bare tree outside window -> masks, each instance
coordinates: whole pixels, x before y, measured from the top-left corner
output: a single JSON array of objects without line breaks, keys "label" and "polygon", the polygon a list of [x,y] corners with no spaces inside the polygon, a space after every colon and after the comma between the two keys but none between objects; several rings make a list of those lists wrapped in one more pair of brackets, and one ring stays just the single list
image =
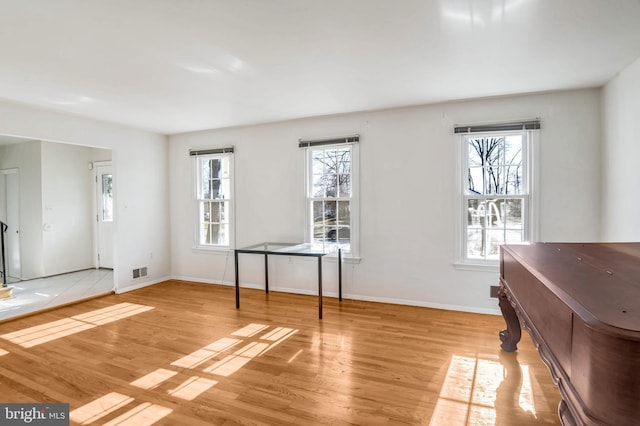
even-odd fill
[{"label": "bare tree outside window", "polygon": [[351,228],[352,167],[352,152],[350,146],[312,149],[310,154],[311,164],[310,188],[309,189],[312,219],[312,243],[335,244],[346,250],[350,248]]},{"label": "bare tree outside window", "polygon": [[497,259],[499,255],[499,246],[506,242],[520,242],[524,240],[524,226],[523,213],[527,196],[524,168],[523,155],[525,140],[522,134],[474,136],[466,137],[467,160],[466,175],[467,188],[466,193],[467,215],[467,257],[479,259]]}]

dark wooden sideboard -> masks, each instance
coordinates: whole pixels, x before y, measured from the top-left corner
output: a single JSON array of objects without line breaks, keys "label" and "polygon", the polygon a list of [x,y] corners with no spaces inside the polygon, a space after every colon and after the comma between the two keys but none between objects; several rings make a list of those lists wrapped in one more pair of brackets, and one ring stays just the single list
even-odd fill
[{"label": "dark wooden sideboard", "polygon": [[640,243],[534,243],[527,245],[504,245],[501,250],[499,304],[507,325],[500,335],[502,349],[509,352],[515,351],[521,336],[521,326],[529,332],[561,393],[562,399],[559,409],[559,415],[564,425],[640,425]]}]

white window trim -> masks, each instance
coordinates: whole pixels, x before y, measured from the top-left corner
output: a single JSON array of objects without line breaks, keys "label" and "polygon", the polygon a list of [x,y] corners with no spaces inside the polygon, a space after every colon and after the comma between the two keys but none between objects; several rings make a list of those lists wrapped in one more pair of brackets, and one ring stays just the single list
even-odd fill
[{"label": "white window trim", "polygon": [[[360,231],[359,227],[360,217],[359,158],[359,143],[350,143],[351,149],[352,161],[351,165],[352,193],[350,210],[351,222],[350,228],[351,241],[350,252],[346,253],[343,252],[343,260],[348,263],[359,263],[360,259]],[[304,236],[304,242],[309,244],[312,240],[312,217],[311,204],[309,201],[309,193],[311,174],[311,152],[314,147],[306,147],[301,150],[304,157],[304,184],[303,191],[305,207]],[[343,146],[344,144],[325,145],[321,148],[326,148],[334,146]],[[337,253],[331,253],[325,257],[329,258],[337,257]]]},{"label": "white window trim", "polygon": [[[467,240],[465,231],[466,205],[466,184],[463,171],[467,169],[468,155],[465,143],[465,137],[469,134],[457,134],[455,151],[456,159],[456,204],[455,249],[453,266],[457,269],[462,270],[494,272],[499,272],[500,260],[466,259],[466,246]],[[539,186],[539,173],[538,162],[540,149],[539,136],[539,131],[531,130],[510,132],[508,131],[477,133],[472,134],[479,137],[500,134],[526,134],[526,150],[525,155],[528,198],[525,220],[525,239],[529,242],[538,241],[539,225],[539,198],[537,194]]]},{"label": "white window trim", "polygon": [[[209,252],[227,252],[232,250],[235,246],[235,226],[236,222],[235,211],[235,157],[233,152],[229,153],[209,154],[193,156],[192,165],[193,174],[192,178],[193,190],[193,216],[195,220],[193,228],[194,231],[193,238],[194,245],[192,247],[192,251]],[[201,244],[199,240],[200,224],[199,209],[198,186],[199,182],[198,177],[200,172],[198,159],[207,158],[216,158],[226,156],[229,158],[230,176],[230,191],[231,195],[230,204],[230,208],[229,245],[211,245]]]}]

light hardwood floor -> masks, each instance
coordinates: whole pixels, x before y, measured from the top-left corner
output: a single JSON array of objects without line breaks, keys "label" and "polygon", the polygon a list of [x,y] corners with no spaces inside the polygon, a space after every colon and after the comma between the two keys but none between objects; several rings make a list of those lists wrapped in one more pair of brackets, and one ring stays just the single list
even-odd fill
[{"label": "light hardwood floor", "polygon": [[112,295],[0,324],[0,402],[69,402],[73,424],[120,425],[352,425],[558,425],[557,408],[561,396],[525,332],[517,353],[506,354],[499,349],[498,331],[505,327],[501,317],[404,306],[325,298],[324,319],[318,321],[316,297],[242,289],[242,308],[235,310],[233,287],[170,281],[125,294]]}]

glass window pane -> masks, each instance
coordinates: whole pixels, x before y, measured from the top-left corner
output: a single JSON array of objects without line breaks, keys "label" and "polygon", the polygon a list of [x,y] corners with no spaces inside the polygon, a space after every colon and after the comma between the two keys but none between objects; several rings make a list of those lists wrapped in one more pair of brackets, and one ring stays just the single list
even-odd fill
[{"label": "glass window pane", "polygon": [[338,179],[338,175],[332,174],[328,175],[325,175],[324,183],[325,187],[325,196],[328,197],[336,197],[337,195]]},{"label": "glass window pane", "polygon": [[209,199],[230,198],[230,158],[227,156],[217,158],[204,158],[197,160],[200,167],[199,173],[200,181],[199,192],[198,196],[202,199]]},{"label": "glass window pane", "polygon": [[468,178],[467,176],[468,184],[468,189],[470,193],[480,194],[484,194],[484,179],[483,168],[479,167],[470,167],[468,170]]},{"label": "glass window pane", "polygon": [[210,182],[209,178],[205,177],[204,176],[200,183],[201,184],[200,189],[199,197],[203,199],[211,199],[211,191]]},{"label": "glass window pane", "polygon": [[338,242],[342,248],[345,248],[350,242],[350,227],[348,226],[339,226],[337,229],[338,234],[337,239]]},{"label": "glass window pane", "polygon": [[211,224],[210,227],[210,244],[215,244],[213,245],[219,244],[219,240],[220,226],[219,224]]},{"label": "glass window pane", "polygon": [[313,220],[314,226],[323,226],[324,220],[324,202],[322,201],[313,201],[312,204],[313,216]]},{"label": "glass window pane", "polygon": [[210,198],[210,163],[208,159],[204,159],[200,158],[198,161],[198,175],[200,179],[199,188],[198,187],[199,195],[198,193],[199,198]]},{"label": "glass window pane", "polygon": [[326,149],[325,152],[325,173],[331,173],[336,174],[337,172],[338,153],[336,149]]},{"label": "glass window pane", "polygon": [[351,222],[350,211],[350,201],[339,201],[337,204],[338,211],[337,220],[337,227],[336,225],[337,235],[336,239],[340,246],[344,249],[348,249],[350,241],[350,226]]},{"label": "glass window pane", "polygon": [[324,214],[325,226],[332,225],[336,225],[337,213],[337,201],[325,201],[324,206]]},{"label": "glass window pane", "polygon": [[227,199],[231,198],[230,179],[219,179],[209,179],[203,182],[202,192],[201,197],[204,199],[208,199],[212,200],[219,199]]},{"label": "glass window pane", "polygon": [[200,222],[203,223],[207,223],[211,221],[211,216],[210,203],[206,202],[202,202],[201,204],[200,202]]},{"label": "glass window pane", "polygon": [[493,180],[493,189],[492,194],[505,194],[505,166],[497,166],[492,169],[496,169],[492,172],[496,175],[492,176]]},{"label": "glass window pane", "polygon": [[228,156],[224,156],[220,158],[221,164],[221,169],[219,175],[220,178],[225,179],[229,179],[230,177],[230,157]]},{"label": "glass window pane", "polygon": [[220,199],[227,199],[231,198],[230,179],[221,179],[217,198]]},{"label": "glass window pane", "polygon": [[222,163],[221,159],[217,158],[213,159],[209,159],[208,161],[209,165],[209,172],[208,177],[212,179],[215,178],[220,178],[221,176]]},{"label": "glass window pane", "polygon": [[350,197],[351,195],[351,175],[345,174],[340,174],[339,176],[338,174],[339,188],[339,197]]},{"label": "glass window pane", "polygon": [[485,139],[484,144],[485,154],[485,163],[487,166],[492,165],[497,165],[504,164],[504,145],[505,137],[490,137]]},{"label": "glass window pane", "polygon": [[332,242],[336,242],[338,237],[337,228],[335,225],[332,225],[326,228],[326,241]]},{"label": "glass window pane", "polygon": [[491,200],[486,200],[484,204],[486,221],[484,225],[488,228],[503,228],[503,217],[500,204],[504,200],[494,199],[489,199]]},{"label": "glass window pane", "polygon": [[487,246],[487,259],[499,259],[500,249],[500,245],[504,243],[504,236],[505,238],[504,230],[491,230],[487,231],[487,237],[488,241]]},{"label": "glass window pane", "polygon": [[324,156],[324,151],[320,150],[313,150],[311,156],[312,154],[312,174],[320,175],[324,173],[324,163],[325,165]]},{"label": "glass window pane", "polygon": [[210,205],[210,209],[211,213],[210,218],[210,222],[215,223],[219,223],[220,221],[220,217],[221,211],[220,213],[221,207],[221,203],[215,202],[209,203]]},{"label": "glass window pane", "polygon": [[523,225],[522,215],[523,199],[509,199],[504,201],[505,209],[505,215],[506,227],[511,228],[521,228]]},{"label": "glass window pane", "polygon": [[509,165],[521,165],[522,161],[522,135],[512,135],[506,137],[505,140],[504,152],[505,158],[504,164]]},{"label": "glass window pane", "polygon": [[323,175],[315,175],[315,173],[312,177],[312,187],[311,191],[312,197],[325,197],[326,191],[326,184],[327,178]]},{"label": "glass window pane", "polygon": [[485,194],[501,194],[502,192],[503,168],[500,166],[490,166],[485,169]]},{"label": "glass window pane", "polygon": [[217,179],[211,179],[210,182],[210,192],[206,198],[211,199],[217,199],[221,198],[221,180],[216,178]]},{"label": "glass window pane", "polygon": [[230,203],[226,202],[221,203],[217,202],[202,202],[200,205],[200,213],[201,221],[199,235],[199,240],[200,244],[211,245],[228,245],[230,240],[230,225],[227,223],[219,223],[221,216],[225,216],[228,212]]},{"label": "glass window pane", "polygon": [[338,204],[338,214],[337,223],[339,227],[345,226],[349,226],[351,222],[350,213],[350,201],[338,201],[337,206]]},{"label": "glass window pane", "polygon": [[477,139],[473,139],[468,141],[468,164],[472,166],[479,166],[483,165],[481,155],[482,150],[481,147],[481,143],[479,144]]},{"label": "glass window pane", "polygon": [[210,225],[207,223],[203,224],[201,224],[200,229],[200,235],[199,240],[201,244],[211,244],[210,235]]},{"label": "glass window pane", "polygon": [[217,244],[220,245],[229,245],[230,238],[229,231],[229,225],[227,224],[219,224],[218,227],[218,240]]},{"label": "glass window pane", "polygon": [[219,219],[221,223],[229,223],[230,221],[230,215],[229,217],[230,209],[230,202],[227,201],[218,203],[220,216],[220,219]]},{"label": "glass window pane", "polygon": [[468,229],[467,234],[467,258],[482,258],[484,255],[484,250],[485,242],[484,238],[485,234],[482,229]]},{"label": "glass window pane", "polygon": [[521,164],[514,164],[505,167],[505,194],[522,194],[524,190],[523,179],[523,169]]},{"label": "glass window pane", "polygon": [[482,203],[477,199],[468,199],[468,219],[467,223],[468,227],[484,227],[484,203]]},{"label": "glass window pane", "polygon": [[313,229],[313,242],[323,242],[325,237],[324,236],[324,226],[314,226]]},{"label": "glass window pane", "polygon": [[112,174],[102,174],[102,222],[113,222],[113,197],[112,178]]},{"label": "glass window pane", "polygon": [[351,174],[351,148],[345,148],[338,151],[338,155],[336,173],[343,174]]}]

